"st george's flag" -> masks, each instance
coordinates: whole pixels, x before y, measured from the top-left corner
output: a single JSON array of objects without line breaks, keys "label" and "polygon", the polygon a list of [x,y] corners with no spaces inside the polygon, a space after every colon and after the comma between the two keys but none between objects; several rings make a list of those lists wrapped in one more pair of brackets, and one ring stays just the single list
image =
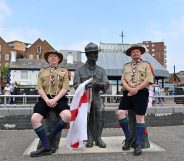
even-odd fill
[{"label": "st george's flag", "polygon": [[72,149],[76,149],[84,147],[84,140],[87,140],[87,120],[88,112],[90,108],[91,103],[90,96],[90,89],[85,89],[85,85],[91,82],[92,80],[92,78],[80,84],[76,90],[72,101],[70,107],[71,115],[70,128],[67,135],[66,144],[67,148]]}]

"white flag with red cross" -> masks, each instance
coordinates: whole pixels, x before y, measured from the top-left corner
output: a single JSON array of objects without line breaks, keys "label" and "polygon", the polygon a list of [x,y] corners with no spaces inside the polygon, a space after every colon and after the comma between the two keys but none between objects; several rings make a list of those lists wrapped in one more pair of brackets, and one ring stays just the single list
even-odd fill
[{"label": "white flag with red cross", "polygon": [[88,111],[90,107],[91,103],[90,96],[90,91],[89,89],[85,89],[85,85],[91,82],[92,80],[92,78],[88,80],[79,85],[75,92],[73,99],[70,106],[71,116],[70,128],[68,132],[67,137],[66,144],[67,148],[72,149],[76,149],[84,147],[84,140],[87,140],[87,119]]}]

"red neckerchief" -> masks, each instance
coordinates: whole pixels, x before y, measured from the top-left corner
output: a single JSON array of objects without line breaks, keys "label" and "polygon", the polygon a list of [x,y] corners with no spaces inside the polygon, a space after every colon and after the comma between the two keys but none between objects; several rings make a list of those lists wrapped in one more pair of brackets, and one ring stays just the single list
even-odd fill
[{"label": "red neckerchief", "polygon": [[138,64],[143,60],[141,59],[140,59],[136,62],[132,60],[131,64],[132,68],[132,82],[135,78],[135,74],[137,69]]},{"label": "red neckerchief", "polygon": [[55,74],[54,73],[57,69],[57,67],[49,67],[50,73],[50,77],[51,85],[53,85],[56,83],[55,79],[56,81],[55,77]]}]

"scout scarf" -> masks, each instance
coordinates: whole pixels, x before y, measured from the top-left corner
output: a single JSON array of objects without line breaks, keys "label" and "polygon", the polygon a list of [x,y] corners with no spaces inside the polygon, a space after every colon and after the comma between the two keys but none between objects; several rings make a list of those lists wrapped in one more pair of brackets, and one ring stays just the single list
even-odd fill
[{"label": "scout scarf", "polygon": [[140,59],[136,62],[132,60],[131,64],[132,68],[132,82],[134,80],[136,71],[137,69],[137,67],[142,60],[143,59]]}]

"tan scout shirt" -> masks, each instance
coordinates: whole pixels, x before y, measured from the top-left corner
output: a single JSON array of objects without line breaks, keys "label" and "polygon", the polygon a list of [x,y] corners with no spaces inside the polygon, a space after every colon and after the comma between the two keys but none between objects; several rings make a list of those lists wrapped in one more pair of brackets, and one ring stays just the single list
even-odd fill
[{"label": "tan scout shirt", "polygon": [[47,95],[57,95],[61,90],[63,88],[67,90],[69,90],[69,84],[68,73],[67,69],[62,68],[58,67],[54,73],[55,77],[55,84],[53,85],[51,85],[50,75],[51,77],[51,75],[49,67],[45,68],[42,68],[39,73],[36,89],[38,90],[42,88],[43,88],[43,89]]},{"label": "tan scout shirt", "polygon": [[144,61],[141,61],[138,65],[136,70],[134,79],[132,81],[132,74],[133,74],[131,62],[124,65],[123,72],[122,71],[122,76],[121,80],[125,80],[131,88],[132,87],[136,87],[140,84],[146,79],[148,82],[153,83],[153,76],[149,63]]}]

